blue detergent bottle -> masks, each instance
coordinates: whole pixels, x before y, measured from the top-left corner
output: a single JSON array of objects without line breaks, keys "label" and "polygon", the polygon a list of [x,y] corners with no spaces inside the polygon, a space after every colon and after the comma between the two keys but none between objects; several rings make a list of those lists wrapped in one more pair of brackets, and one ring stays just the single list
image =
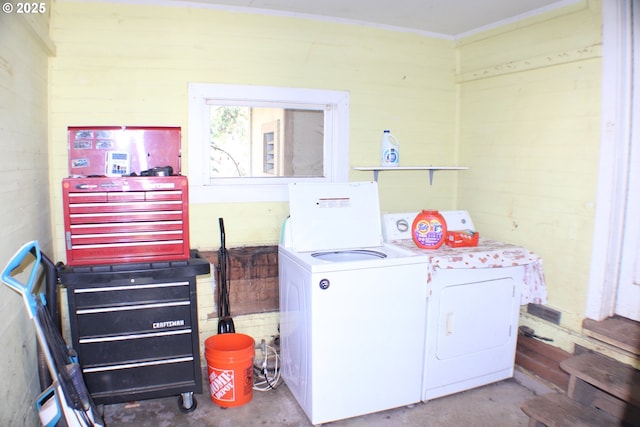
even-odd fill
[{"label": "blue detergent bottle", "polygon": [[381,147],[381,159],[382,161],[381,166],[386,167],[393,167],[399,165],[399,143],[397,139],[390,133],[390,130],[384,130],[382,138]]}]

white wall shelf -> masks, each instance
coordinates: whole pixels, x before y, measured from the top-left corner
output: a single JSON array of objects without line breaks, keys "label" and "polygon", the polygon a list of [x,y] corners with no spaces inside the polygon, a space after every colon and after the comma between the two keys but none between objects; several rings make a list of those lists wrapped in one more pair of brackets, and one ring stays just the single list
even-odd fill
[{"label": "white wall shelf", "polygon": [[379,172],[384,171],[404,171],[427,170],[429,173],[429,184],[432,185],[434,173],[437,171],[448,170],[466,170],[470,168],[462,166],[398,166],[392,167],[376,166],[373,167],[353,167],[354,170],[365,171],[373,171],[374,175],[374,181],[378,181]]}]

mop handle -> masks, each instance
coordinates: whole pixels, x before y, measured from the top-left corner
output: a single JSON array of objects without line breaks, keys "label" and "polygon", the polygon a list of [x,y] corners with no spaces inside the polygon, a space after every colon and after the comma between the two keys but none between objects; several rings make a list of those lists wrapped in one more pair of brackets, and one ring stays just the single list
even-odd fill
[{"label": "mop handle", "polygon": [[225,235],[224,222],[223,218],[219,218],[219,222],[221,237],[221,248],[223,248],[223,250],[227,250],[225,248],[226,241],[225,243]]},{"label": "mop handle", "polygon": [[[41,253],[38,241],[34,240],[23,245],[8,262],[1,274],[1,278],[4,283],[11,288],[22,295],[27,304],[31,318],[36,314],[36,302],[33,293],[36,283],[36,274],[41,261]],[[25,258],[30,253],[35,255],[35,262],[32,267],[27,283],[25,285],[11,275],[14,270],[19,267]]]}]

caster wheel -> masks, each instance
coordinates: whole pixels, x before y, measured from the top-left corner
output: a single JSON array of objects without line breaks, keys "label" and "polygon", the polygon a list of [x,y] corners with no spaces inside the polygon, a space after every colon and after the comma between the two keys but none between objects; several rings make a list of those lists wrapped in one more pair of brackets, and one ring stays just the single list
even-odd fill
[{"label": "caster wheel", "polygon": [[[197,401],[193,393],[182,393],[178,398],[177,404],[180,411],[184,413],[189,413],[194,411],[197,407]],[[185,406],[189,403],[190,401],[190,406]]]}]

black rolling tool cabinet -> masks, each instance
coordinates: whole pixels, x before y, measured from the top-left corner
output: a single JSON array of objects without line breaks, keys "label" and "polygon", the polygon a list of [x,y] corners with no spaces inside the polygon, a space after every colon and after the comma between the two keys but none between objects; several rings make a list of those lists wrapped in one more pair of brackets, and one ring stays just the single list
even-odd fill
[{"label": "black rolling tool cabinet", "polygon": [[58,275],[61,285],[67,288],[70,328],[74,348],[77,352],[86,385],[96,404],[108,404],[178,395],[179,408],[187,412],[193,410],[197,404],[193,394],[202,392],[202,374],[200,360],[196,286],[196,276],[210,273],[210,264],[193,250],[191,259],[177,261],[85,266],[58,266]]}]

